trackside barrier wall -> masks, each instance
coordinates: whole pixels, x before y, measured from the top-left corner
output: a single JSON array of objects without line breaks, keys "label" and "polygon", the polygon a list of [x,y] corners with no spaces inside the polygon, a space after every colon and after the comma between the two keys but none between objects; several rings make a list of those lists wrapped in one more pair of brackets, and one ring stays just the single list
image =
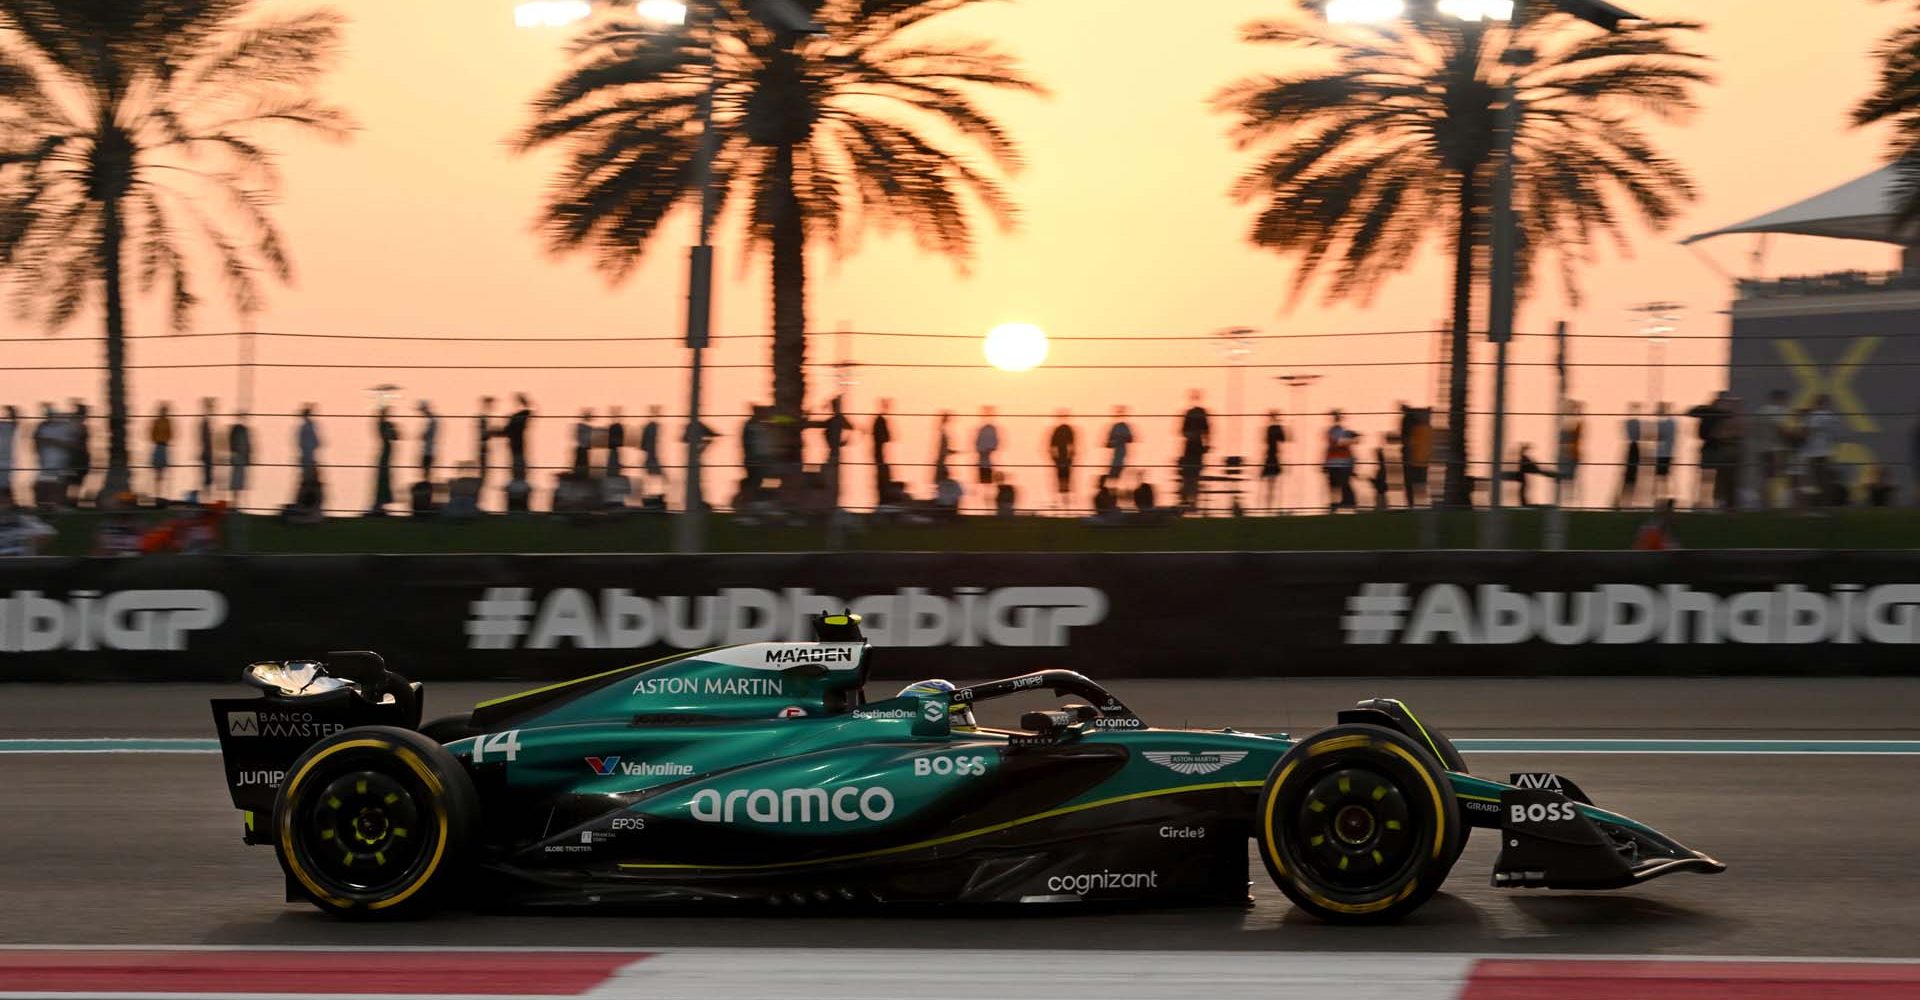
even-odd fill
[{"label": "trackside barrier wall", "polygon": [[721,555],[239,556],[0,560],[0,680],[231,680],[249,660],[320,654],[328,649],[371,648],[414,679],[552,680],[714,644],[805,638],[807,613],[850,607],[866,615],[877,677],[982,676],[1061,666],[1104,676],[1895,674],[1912,672],[1920,646],[1920,552],[1699,551],[1670,553],[1393,552],[1389,553],[943,554],[907,553]]}]

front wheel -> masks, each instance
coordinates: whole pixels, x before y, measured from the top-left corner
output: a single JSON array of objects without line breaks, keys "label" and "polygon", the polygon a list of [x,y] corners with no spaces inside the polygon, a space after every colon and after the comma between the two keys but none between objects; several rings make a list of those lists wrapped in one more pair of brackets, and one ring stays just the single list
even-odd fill
[{"label": "front wheel", "polygon": [[1440,887],[1458,854],[1462,831],[1457,804],[1443,767],[1426,748],[1393,730],[1367,724],[1348,724],[1317,732],[1295,746],[1276,766],[1263,789],[1255,822],[1261,856],[1276,885],[1299,907],[1328,922],[1382,922],[1398,919],[1422,905]]},{"label": "front wheel", "polygon": [[466,772],[445,748],[421,734],[391,727],[360,727],[339,732],[308,749],[292,766],[274,804],[275,851],[285,871],[319,909],[335,915],[361,918],[402,917],[425,913],[441,900],[473,840],[478,808],[476,795]]}]

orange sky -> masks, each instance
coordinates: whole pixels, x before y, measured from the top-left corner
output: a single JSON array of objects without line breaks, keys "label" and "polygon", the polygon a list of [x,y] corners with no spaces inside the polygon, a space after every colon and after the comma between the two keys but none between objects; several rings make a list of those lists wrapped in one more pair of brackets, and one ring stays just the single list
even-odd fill
[{"label": "orange sky", "polygon": [[[1233,150],[1207,97],[1244,72],[1284,68],[1280,52],[1238,44],[1237,25],[1292,8],[1275,0],[1213,0],[1173,6],[1106,0],[1022,0],[990,4],[933,22],[929,35],[994,37],[1054,92],[1051,99],[992,94],[984,101],[1021,142],[1030,165],[1008,187],[1024,216],[1017,233],[985,232],[970,275],[898,238],[871,237],[845,262],[815,255],[810,288],[811,326],[975,334],[1006,320],[1034,321],[1056,335],[1203,333],[1240,324],[1275,333],[1430,328],[1446,314],[1446,265],[1439,245],[1367,307],[1310,302],[1283,312],[1289,264],[1245,244],[1248,213],[1225,194],[1247,157]],[[350,17],[344,60],[324,89],[363,125],[347,145],[283,139],[285,183],[278,215],[296,260],[297,285],[271,291],[259,329],[383,334],[509,336],[677,333],[682,319],[684,226],[666,234],[631,281],[611,288],[582,259],[550,260],[529,228],[553,159],[511,156],[504,147],[530,96],[561,68],[565,30],[514,28],[511,0],[342,0],[333,5]],[[1905,5],[1831,0],[1810,20],[1804,0],[1634,0],[1640,13],[1711,21],[1700,42],[1721,78],[1690,125],[1654,130],[1668,153],[1692,169],[1705,195],[1667,236],[1637,233],[1633,260],[1609,258],[1582,274],[1587,300],[1574,312],[1549,293],[1524,309],[1522,327],[1541,330],[1566,317],[1577,331],[1624,332],[1629,304],[1659,297],[1688,304],[1687,332],[1725,332],[1726,282],[1673,239],[1744,218],[1852,178],[1878,163],[1880,133],[1848,130],[1845,111],[1871,84],[1870,48],[1908,12]],[[1032,414],[1073,407],[1087,447],[1114,401],[1148,413],[1173,413],[1193,386],[1221,408],[1226,372],[1090,372],[1053,368],[1027,374],[866,369],[853,393],[857,411],[890,394],[906,412],[955,408],[967,433],[980,403]],[[300,372],[263,372],[257,409],[285,412],[309,398],[331,413],[365,413],[365,386],[389,380],[463,414],[481,391],[531,390],[547,415],[570,416],[579,405],[684,408],[681,371],[433,373],[413,371]],[[1328,369],[1311,406],[1383,411],[1394,399],[1429,400],[1435,379],[1427,369]],[[459,347],[457,358],[483,363],[680,364],[684,351],[665,343],[622,347]],[[738,264],[738,237],[723,232],[718,330],[760,332],[768,325],[764,268]],[[1260,344],[1254,362],[1427,359],[1432,341],[1419,338]],[[263,344],[261,360],[408,364],[454,358],[453,350],[418,344],[319,347]],[[1776,272],[1891,266],[1885,248],[1777,239],[1766,268]],[[1211,346],[1055,344],[1052,361],[1214,362]],[[233,394],[230,371],[137,373],[134,407],[144,413],[156,399]],[[855,345],[856,360],[978,362],[978,344],[874,340]],[[1573,392],[1595,410],[1617,410],[1646,392],[1639,370],[1578,373]],[[0,371],[0,402],[95,391],[97,378]],[[763,370],[717,371],[708,396],[731,412],[766,393]],[[227,359],[225,340],[134,344],[136,363]],[[1002,421],[1006,460],[1041,462],[1047,421]],[[10,352],[19,364],[92,363],[98,345],[48,343]],[[1136,461],[1172,458],[1173,420],[1136,420]],[[372,454],[364,423],[330,423],[329,460]],[[1668,396],[1691,403],[1709,390],[1712,370],[1673,371]],[[1639,343],[1577,345],[1575,361],[1641,361]],[[205,271],[200,330],[236,326]],[[906,418],[895,463],[924,460],[926,420]],[[1751,240],[1736,237],[1706,247],[1725,269],[1744,274]],[[760,365],[765,344],[748,340],[708,352],[712,363]],[[1550,391],[1535,368],[1515,390],[1515,410],[1541,410]],[[1249,372],[1248,410],[1289,405],[1262,373]],[[290,426],[262,421],[264,461],[288,460]],[[535,460],[559,461],[566,433],[556,420],[540,431]],[[1720,362],[1721,344],[1675,344],[1672,361]],[[467,421],[443,431],[442,455],[469,452]],[[1514,438],[1546,442],[1542,420],[1521,420]],[[1516,350],[1518,360],[1544,360],[1548,345],[1535,341]],[[160,332],[153,308],[138,309],[138,332]],[[1039,502],[1041,476],[1026,474],[1023,502]],[[84,316],[65,335],[94,336],[98,323]],[[350,483],[334,503],[360,504],[362,487]],[[272,0],[266,10],[302,10],[313,4]],[[1388,418],[1361,417],[1360,430],[1384,430]],[[824,400],[831,378],[821,372],[811,395]],[[715,453],[729,463],[738,454],[730,438]],[[813,347],[816,359],[836,357],[829,340]]]}]

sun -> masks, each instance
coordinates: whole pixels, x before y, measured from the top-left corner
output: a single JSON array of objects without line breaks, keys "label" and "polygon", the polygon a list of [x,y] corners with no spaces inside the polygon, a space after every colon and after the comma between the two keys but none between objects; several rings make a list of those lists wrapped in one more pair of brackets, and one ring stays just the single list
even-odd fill
[{"label": "sun", "polygon": [[1049,351],[1049,341],[1043,330],[1033,324],[1021,323],[1008,323],[997,326],[988,333],[984,343],[984,353],[988,362],[997,369],[1010,372],[1022,372],[1031,370],[1045,361]]}]

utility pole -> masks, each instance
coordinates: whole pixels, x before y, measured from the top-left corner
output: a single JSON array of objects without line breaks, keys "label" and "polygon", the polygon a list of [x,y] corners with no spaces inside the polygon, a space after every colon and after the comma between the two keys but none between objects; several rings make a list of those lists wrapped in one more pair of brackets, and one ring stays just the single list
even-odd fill
[{"label": "utility pole", "polygon": [[702,129],[695,164],[695,180],[699,190],[698,243],[689,250],[689,283],[685,343],[691,349],[688,418],[685,439],[686,448],[684,508],[676,524],[675,551],[695,554],[705,548],[706,508],[702,490],[702,453],[706,444],[702,419],[703,355],[710,338],[713,248],[710,243],[714,212],[713,163],[718,150],[714,126],[714,106],[720,82],[717,53],[720,26],[711,2],[695,6],[694,24],[703,16],[707,27],[707,83],[697,107]]}]

